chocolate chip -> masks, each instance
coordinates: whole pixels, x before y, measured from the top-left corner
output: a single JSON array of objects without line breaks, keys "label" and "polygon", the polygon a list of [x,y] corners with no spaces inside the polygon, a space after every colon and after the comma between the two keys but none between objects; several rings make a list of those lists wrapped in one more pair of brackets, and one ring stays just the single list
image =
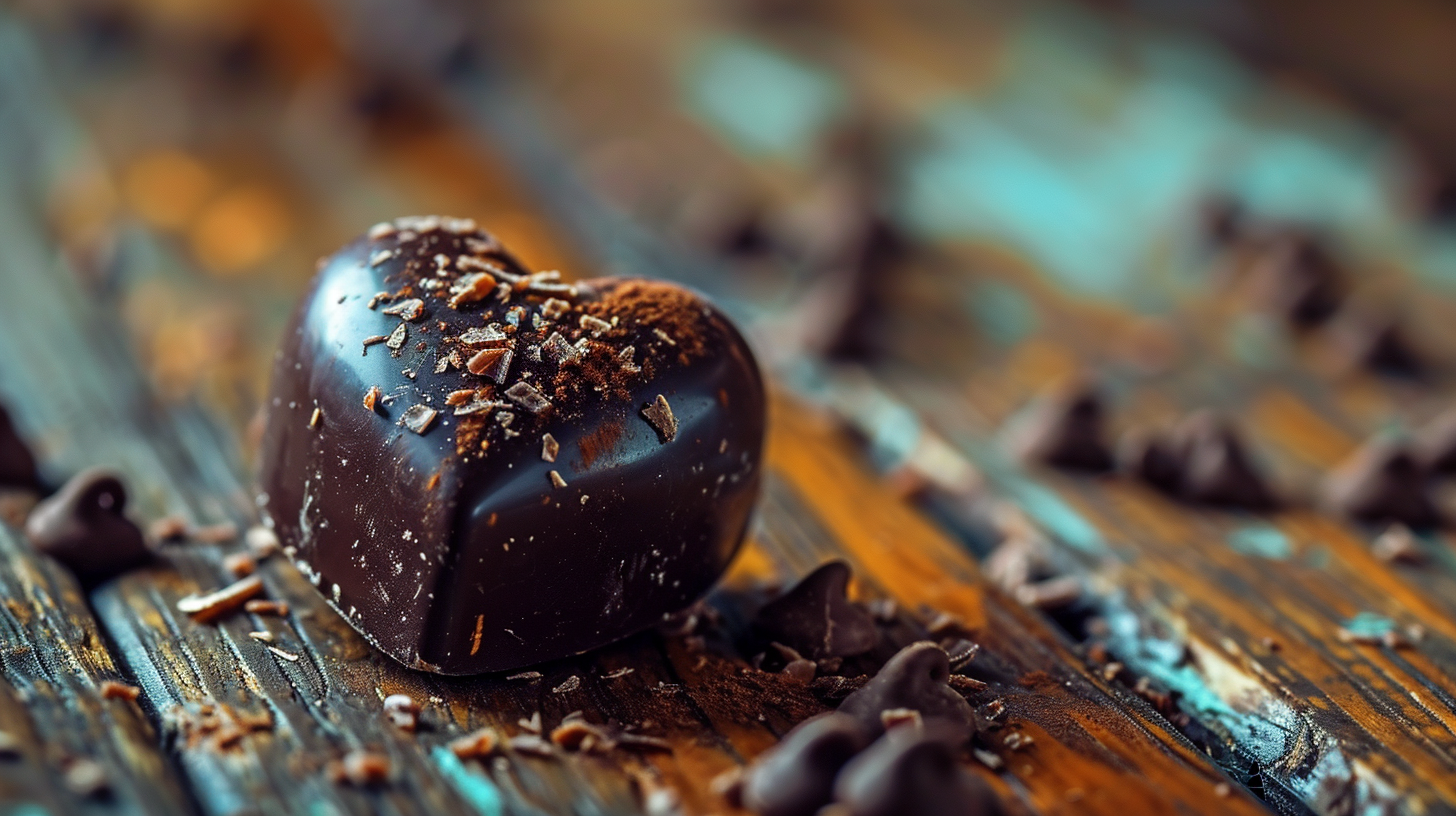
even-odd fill
[{"label": "chocolate chip", "polygon": [[1383,435],[1369,442],[1353,455],[1330,476],[1325,485],[1325,497],[1332,508],[1354,519],[1365,522],[1399,522],[1414,528],[1429,528],[1440,523],[1440,515],[1428,493],[1426,472],[1420,462],[1400,440]]},{"label": "chocolate chip", "polygon": [[965,728],[972,722],[973,713],[968,703],[949,685],[950,665],[946,652],[937,645],[927,640],[908,645],[889,660],[865,686],[847,697],[839,707],[839,712],[855,717],[863,727],[876,735],[882,731],[881,712],[890,709],[911,709],[920,712],[925,719],[941,718]]},{"label": "chocolate chip", "polygon": [[1175,451],[1184,464],[1180,486],[1181,494],[1188,500],[1218,506],[1258,511],[1272,509],[1278,502],[1250,460],[1236,431],[1231,425],[1207,411],[1196,413],[1185,419],[1176,430]]},{"label": "chocolate chip", "polygon": [[1329,342],[1334,352],[1351,368],[1362,368],[1377,373],[1407,377],[1419,377],[1425,369],[1421,354],[1414,348],[1401,326],[1397,317],[1389,312],[1369,305],[1357,305],[1342,310],[1328,329]]},{"label": "chocolate chip", "polygon": [[13,487],[32,488],[39,487],[36,461],[29,448],[19,434],[6,410],[0,406],[0,485]]},{"label": "chocolate chip", "polygon": [[870,737],[855,718],[831,711],[807,720],[789,732],[779,744],[758,758],[749,770],[743,787],[742,798],[746,808],[759,816],[812,816],[831,800],[836,776],[844,765],[869,743]]},{"label": "chocolate chip", "polygon": [[1141,429],[1135,429],[1126,433],[1119,442],[1117,456],[1119,470],[1169,494],[1177,494],[1181,487],[1183,463],[1164,434]]},{"label": "chocolate chip", "polygon": [[754,620],[754,628],[768,640],[787,645],[802,655],[814,660],[857,655],[868,651],[878,643],[879,633],[871,616],[847,599],[846,591],[851,574],[848,564],[838,560],[825,563],[806,576],[783,595],[763,607]]},{"label": "chocolate chip", "polygon": [[105,469],[90,469],[72,478],[60,491],[37,506],[26,522],[26,535],[37,550],[53,557],[70,569],[83,583],[92,584],[147,562],[151,556],[142,531],[124,515],[126,491],[118,476]]},{"label": "chocolate chip", "polygon": [[1312,236],[1298,231],[1288,231],[1272,241],[1261,250],[1252,270],[1264,304],[1284,317],[1297,328],[1309,328],[1325,322],[1337,311],[1344,297],[1344,275],[1338,263],[1322,243]]},{"label": "chocolate chip", "polygon": [[900,727],[891,730],[843,768],[834,787],[835,800],[852,816],[976,816],[999,813],[998,801],[985,783],[962,768],[953,749],[954,737],[932,728]]},{"label": "chocolate chip", "polygon": [[1073,470],[1100,472],[1110,469],[1113,458],[1103,439],[1104,408],[1100,396],[1090,384],[1079,381],[1039,398],[1020,421],[1012,441],[1017,453],[1024,459]]}]

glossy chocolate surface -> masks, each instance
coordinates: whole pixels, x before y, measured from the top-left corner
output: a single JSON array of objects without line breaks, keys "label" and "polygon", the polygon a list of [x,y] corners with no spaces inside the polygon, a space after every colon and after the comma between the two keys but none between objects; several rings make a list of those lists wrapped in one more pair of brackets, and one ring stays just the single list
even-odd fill
[{"label": "glossy chocolate surface", "polygon": [[642,629],[701,595],[720,575],[742,540],[758,489],[765,416],[764,388],[748,347],[726,319],[698,296],[668,283],[606,279],[569,284],[549,273],[532,274],[471,222],[422,217],[378,226],[324,262],[277,356],[262,453],[259,504],[292,559],[337,610],[375,645],[406,665],[450,675],[505,670],[585,651]]}]

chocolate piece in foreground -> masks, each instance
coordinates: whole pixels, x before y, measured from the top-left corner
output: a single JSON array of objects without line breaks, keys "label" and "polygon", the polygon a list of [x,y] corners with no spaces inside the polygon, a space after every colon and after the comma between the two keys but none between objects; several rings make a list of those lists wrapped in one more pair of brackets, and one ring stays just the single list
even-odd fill
[{"label": "chocolate piece in foreground", "polygon": [[749,349],[725,317],[695,294],[665,282],[612,279],[567,283],[556,272],[532,273],[472,222],[430,217],[381,224],[327,260],[298,311],[275,364],[261,459],[261,507],[291,559],[332,605],[377,647],[406,665],[450,675],[505,670],[585,651],[639,631],[699,597],[718,577],[741,542],[758,487],[766,407],[762,382]]},{"label": "chocolate piece in foreground", "polygon": [[0,487],[14,487],[34,489],[39,487],[36,461],[28,446],[19,434],[6,410],[0,406]]},{"label": "chocolate piece in foreground", "polygon": [[879,632],[871,616],[847,599],[846,592],[851,572],[847,564],[838,560],[825,563],[803,578],[785,594],[765,605],[754,619],[754,628],[768,639],[788,646],[813,660],[862,654],[873,648],[879,640]]},{"label": "chocolate piece in foreground", "polygon": [[127,498],[124,486],[116,475],[103,469],[91,469],[76,475],[56,494],[38,505],[28,518],[25,530],[27,538],[37,550],[55,558],[72,571],[83,584],[94,584],[147,562],[152,557],[141,529],[124,515]]},{"label": "chocolate piece in foreground", "polygon": [[837,712],[829,712],[807,720],[790,731],[779,744],[757,759],[746,777],[742,794],[744,806],[758,816],[813,816],[832,799],[836,776],[844,765],[869,744],[871,737],[854,718]]},{"label": "chocolate piece in foreground", "polygon": [[845,698],[837,711],[853,717],[867,730],[877,735],[884,732],[882,712],[899,709],[918,711],[925,719],[938,718],[968,729],[973,720],[973,712],[966,700],[949,685],[950,675],[949,657],[942,648],[930,641],[921,641],[907,646],[890,659],[864,687]]},{"label": "chocolate piece in foreground", "polygon": [[986,783],[962,769],[953,750],[954,736],[937,733],[939,723],[928,723],[925,728],[897,727],[883,736],[842,770],[835,785],[835,799],[849,816],[988,816],[1001,812],[995,797]]}]

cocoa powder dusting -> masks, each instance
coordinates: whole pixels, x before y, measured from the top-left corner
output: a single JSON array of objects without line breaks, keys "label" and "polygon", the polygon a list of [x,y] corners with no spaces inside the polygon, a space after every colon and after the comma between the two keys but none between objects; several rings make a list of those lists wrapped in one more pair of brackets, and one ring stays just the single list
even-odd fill
[{"label": "cocoa powder dusting", "polygon": [[581,467],[590,468],[593,463],[599,456],[612,450],[626,429],[626,416],[619,416],[600,425],[593,431],[580,439],[578,445],[581,455]]},{"label": "cocoa powder dusting", "polygon": [[685,364],[705,353],[713,332],[704,302],[690,292],[675,286],[651,281],[626,281],[604,293],[600,299],[583,307],[585,313],[610,322],[615,316],[619,324],[602,336],[623,338],[636,329],[657,330],[669,337],[676,346],[679,362]]}]

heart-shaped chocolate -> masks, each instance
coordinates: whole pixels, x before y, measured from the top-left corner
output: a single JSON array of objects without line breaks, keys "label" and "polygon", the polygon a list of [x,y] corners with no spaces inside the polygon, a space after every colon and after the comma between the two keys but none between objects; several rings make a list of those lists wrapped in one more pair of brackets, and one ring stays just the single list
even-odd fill
[{"label": "heart-shaped chocolate", "polygon": [[405,665],[450,675],[505,670],[582,652],[638,631],[696,599],[717,579],[740,544],[758,488],[766,406],[762,382],[749,348],[724,316],[698,296],[676,285],[646,280],[603,279],[569,283],[553,272],[530,273],[494,239],[468,221],[424,216],[380,224],[324,262],[277,355],[261,456],[259,505],[296,565],[367,639]]}]

